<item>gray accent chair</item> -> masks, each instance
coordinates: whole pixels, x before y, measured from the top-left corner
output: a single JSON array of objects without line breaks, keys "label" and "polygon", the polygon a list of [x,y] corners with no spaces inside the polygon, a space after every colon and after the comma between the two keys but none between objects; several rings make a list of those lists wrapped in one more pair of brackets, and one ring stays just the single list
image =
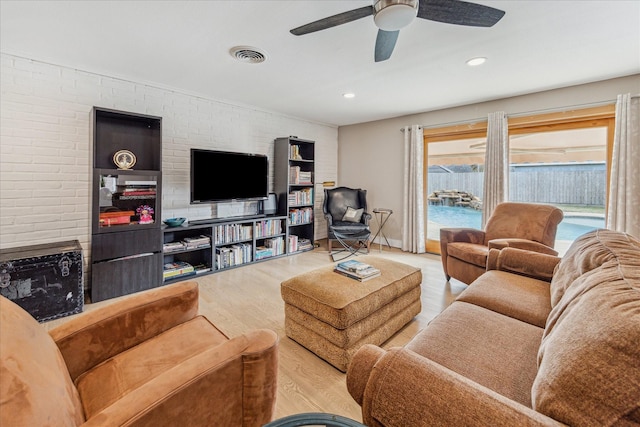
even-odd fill
[{"label": "gray accent chair", "polygon": [[[325,189],[325,194],[323,206],[323,212],[327,222],[328,246],[329,253],[334,261],[339,254],[344,254],[339,259],[345,259],[360,252],[369,253],[369,240],[371,233],[369,226],[371,214],[367,212],[366,190],[349,188],[341,186],[331,189]],[[340,246],[334,253],[333,242],[338,242]]]}]

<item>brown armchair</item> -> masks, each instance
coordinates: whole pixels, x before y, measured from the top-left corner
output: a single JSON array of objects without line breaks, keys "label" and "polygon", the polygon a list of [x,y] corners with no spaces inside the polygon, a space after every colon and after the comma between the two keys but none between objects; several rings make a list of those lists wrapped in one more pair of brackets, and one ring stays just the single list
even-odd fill
[{"label": "brown armchair", "polygon": [[183,282],[129,296],[117,302],[76,316],[48,333],[38,322],[19,306],[4,297],[0,297],[0,425],[27,426],[173,426],[177,425],[200,426],[231,425],[260,426],[272,420],[276,393],[278,336],[271,330],[256,330],[231,339],[202,316],[198,316],[198,288],[195,282]]},{"label": "brown armchair", "polygon": [[563,212],[554,206],[542,204],[505,202],[497,206],[487,223],[484,231],[465,228],[441,228],[440,233],[440,242],[442,263],[447,282],[452,277],[468,285],[486,271],[489,249],[501,249],[509,247],[552,255],[559,254],[553,249],[558,224],[563,220]]}]

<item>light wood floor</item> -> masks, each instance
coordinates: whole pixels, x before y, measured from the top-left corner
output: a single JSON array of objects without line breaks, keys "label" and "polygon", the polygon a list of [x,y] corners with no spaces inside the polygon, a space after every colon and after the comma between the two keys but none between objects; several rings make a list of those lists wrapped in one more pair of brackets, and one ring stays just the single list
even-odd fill
[{"label": "light wood floor", "polygon": [[[345,375],[286,336],[284,330],[284,305],[280,293],[280,282],[293,276],[331,263],[326,245],[309,252],[267,261],[194,279],[200,284],[200,311],[225,333],[232,337],[256,328],[268,328],[276,331],[280,338],[278,392],[275,417],[278,418],[297,413],[308,412],[324,412],[336,414],[361,421],[360,407],[353,401],[346,388]],[[421,268],[423,273],[422,292],[422,312],[382,346],[386,348],[403,345],[449,304],[466,286],[453,280],[450,284],[445,281],[439,256],[427,254],[417,255],[386,248],[379,254],[377,243],[370,253]],[[118,299],[85,305],[85,312],[104,305],[117,303]],[[66,321],[69,317],[45,323],[45,328],[49,329]]]}]

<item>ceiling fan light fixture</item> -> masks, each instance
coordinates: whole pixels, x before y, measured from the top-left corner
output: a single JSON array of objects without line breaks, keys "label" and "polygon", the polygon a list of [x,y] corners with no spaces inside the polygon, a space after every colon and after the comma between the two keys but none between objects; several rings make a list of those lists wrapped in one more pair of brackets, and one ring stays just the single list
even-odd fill
[{"label": "ceiling fan light fixture", "polygon": [[397,31],[407,26],[414,20],[417,15],[418,9],[418,0],[378,0],[374,6],[374,21],[377,27],[385,31]]}]

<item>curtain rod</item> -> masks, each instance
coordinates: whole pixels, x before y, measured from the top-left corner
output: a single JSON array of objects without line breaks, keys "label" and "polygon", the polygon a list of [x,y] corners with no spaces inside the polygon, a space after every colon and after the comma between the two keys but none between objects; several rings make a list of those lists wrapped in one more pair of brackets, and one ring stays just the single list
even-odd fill
[{"label": "curtain rod", "polygon": [[[584,108],[597,107],[617,102],[617,99],[613,99],[592,103],[588,103],[562,107],[545,109],[532,111],[507,114],[508,117],[519,117],[534,114],[548,113],[555,112],[560,112],[578,108]],[[486,116],[481,118],[469,119],[452,122],[429,125],[419,125],[422,129],[426,129],[444,127],[480,122],[488,120]],[[633,99],[640,98],[640,94],[630,96]],[[404,133],[404,127],[399,130]]]}]

